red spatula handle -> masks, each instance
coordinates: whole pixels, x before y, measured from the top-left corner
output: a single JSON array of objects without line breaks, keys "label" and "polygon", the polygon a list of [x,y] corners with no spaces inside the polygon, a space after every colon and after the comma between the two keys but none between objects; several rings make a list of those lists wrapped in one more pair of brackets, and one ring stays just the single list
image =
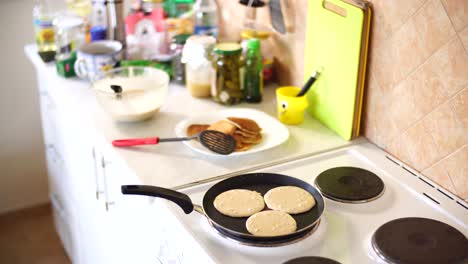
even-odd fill
[{"label": "red spatula handle", "polygon": [[151,138],[145,138],[125,139],[121,139],[112,141],[113,146],[118,147],[125,147],[143,145],[151,145],[158,144],[159,140],[159,137],[153,137]]}]

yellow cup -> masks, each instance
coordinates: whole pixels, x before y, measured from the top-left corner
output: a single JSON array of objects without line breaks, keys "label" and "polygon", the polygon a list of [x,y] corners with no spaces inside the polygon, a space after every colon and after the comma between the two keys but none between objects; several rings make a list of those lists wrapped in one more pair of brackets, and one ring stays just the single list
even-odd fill
[{"label": "yellow cup", "polygon": [[306,96],[296,97],[300,90],[300,88],[291,86],[287,86],[285,87],[281,87],[276,90],[277,104],[277,115],[279,120],[283,123],[291,125],[294,125],[302,123],[304,119],[304,114],[305,110],[308,106],[308,101]]}]

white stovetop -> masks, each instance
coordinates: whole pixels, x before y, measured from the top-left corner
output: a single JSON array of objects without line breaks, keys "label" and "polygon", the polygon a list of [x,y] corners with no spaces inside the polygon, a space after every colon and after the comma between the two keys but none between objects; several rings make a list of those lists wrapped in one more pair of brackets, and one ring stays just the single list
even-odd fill
[{"label": "white stovetop", "polygon": [[[204,179],[254,167],[260,165],[308,154],[318,153],[352,144],[361,140],[349,142],[342,139],[333,132],[311,118],[307,116],[304,123],[299,126],[288,126],[290,137],[288,141],[276,148],[253,155],[224,158],[215,158],[201,155],[189,149],[183,144],[163,144],[156,146],[149,146],[136,149],[114,149],[118,155],[135,175],[139,182],[134,183],[156,185],[169,188]],[[212,112],[224,109],[232,109],[232,107],[225,107],[209,100],[196,99],[190,96],[184,87],[176,85],[170,85],[167,101],[163,106],[160,112],[153,119],[146,122],[131,124],[117,124],[98,106],[88,82],[74,78],[66,79],[57,75],[54,63],[44,64],[37,54],[35,45],[29,45],[24,48],[27,55],[36,67],[41,85],[47,85],[39,89],[50,89],[49,93],[57,105],[67,110],[67,117],[83,123],[83,127],[96,129],[96,134],[102,136],[103,140],[110,143],[113,139],[135,137],[148,137],[153,136],[170,137],[175,135],[174,126],[185,118],[202,113]],[[251,108],[261,110],[270,115],[275,116],[276,107],[273,87],[265,89],[264,101],[260,104],[242,104],[238,107]]]},{"label": "white stovetop", "polygon": [[[187,216],[176,206],[168,205],[169,209],[175,214],[184,227],[197,241],[209,256],[217,263],[282,263],[287,260],[303,256],[321,256],[334,259],[344,264],[351,263],[380,263],[370,249],[370,239],[374,231],[384,223],[397,218],[414,216],[432,218],[446,223],[456,228],[466,235],[468,234],[468,210],[442,194],[435,188],[430,186],[414,175],[405,170],[385,157],[385,153],[371,144],[367,143],[328,153],[262,170],[262,172],[278,173],[296,177],[313,184],[315,177],[321,172],[333,167],[342,166],[352,166],[366,169],[375,173],[384,181],[386,188],[383,196],[372,202],[361,204],[346,204],[335,202],[325,198],[325,211],[320,225],[316,232],[304,240],[291,245],[273,248],[260,248],[240,245],[221,237],[211,229],[206,219],[195,212]],[[204,192],[212,185],[207,185],[184,191],[197,204],[201,204]],[[425,193],[440,202],[439,206],[421,193]]]}]

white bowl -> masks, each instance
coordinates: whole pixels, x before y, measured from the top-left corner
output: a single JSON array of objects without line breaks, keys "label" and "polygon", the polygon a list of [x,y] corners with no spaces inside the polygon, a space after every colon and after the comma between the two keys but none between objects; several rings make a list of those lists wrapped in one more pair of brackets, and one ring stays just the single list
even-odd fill
[{"label": "white bowl", "polygon": [[[168,89],[169,81],[169,77],[167,73],[158,69],[147,67],[138,67],[131,66],[127,67],[122,67],[107,71],[96,77],[92,84],[92,88],[99,103],[110,116],[115,120],[121,122],[133,122],[142,121],[150,118],[157,113],[164,102]],[[117,93],[110,87],[113,85],[121,86],[121,93]]]}]

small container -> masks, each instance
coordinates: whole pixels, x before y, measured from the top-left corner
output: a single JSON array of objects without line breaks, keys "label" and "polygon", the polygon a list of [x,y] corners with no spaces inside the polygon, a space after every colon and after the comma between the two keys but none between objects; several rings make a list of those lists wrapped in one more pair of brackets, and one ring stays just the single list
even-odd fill
[{"label": "small container", "polygon": [[215,38],[211,36],[190,36],[187,40],[184,46],[182,56],[182,63],[185,63],[185,69],[186,85],[190,94],[195,97],[210,97],[211,93],[211,82],[213,69],[210,60],[210,54],[216,42]]},{"label": "small container", "polygon": [[183,48],[190,34],[180,34],[178,35],[177,35],[172,38],[172,42],[170,48],[171,53],[173,56],[171,64],[172,68],[173,77],[173,81],[180,84],[185,84],[185,68],[181,60],[182,58],[182,54]]},{"label": "small container", "polygon": [[239,104],[243,98],[243,70],[241,58],[242,49],[240,44],[236,43],[220,43],[215,46],[214,53],[213,66],[215,70],[215,74],[213,77],[212,95],[215,101],[227,105]]},{"label": "small container", "polygon": [[303,123],[304,118],[304,114],[305,110],[308,106],[308,101],[306,96],[296,97],[296,95],[300,92],[301,88],[290,86],[285,87],[281,87],[276,90],[277,104],[277,116],[279,120],[283,123],[291,125],[295,125]]},{"label": "small container", "polygon": [[76,59],[76,52],[72,52],[70,56],[65,57],[59,60],[58,59],[55,61],[57,73],[61,76],[65,78],[73,77],[77,75],[76,74],[74,70],[74,66]]}]

